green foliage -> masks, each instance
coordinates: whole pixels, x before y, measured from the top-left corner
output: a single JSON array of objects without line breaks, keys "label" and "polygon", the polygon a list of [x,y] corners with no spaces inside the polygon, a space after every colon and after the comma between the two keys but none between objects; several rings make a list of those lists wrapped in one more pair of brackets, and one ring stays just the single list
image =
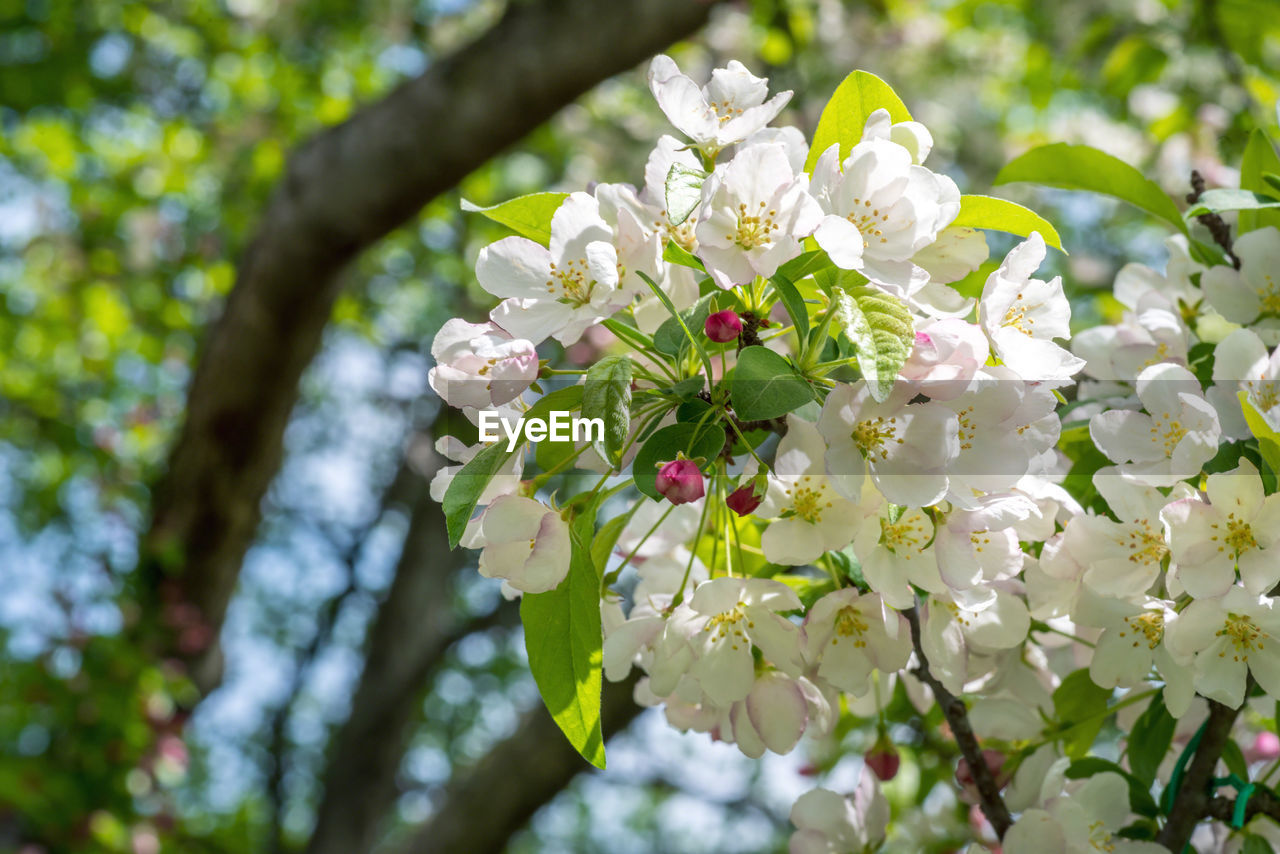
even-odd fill
[{"label": "green foliage", "polygon": [[898,372],[909,356],[914,339],[911,316],[906,307],[895,297],[870,285],[853,285],[846,290],[839,287],[833,288],[831,310],[834,314],[834,326],[843,331],[854,346],[858,365],[874,399],[883,402],[892,392]]},{"label": "green foliage", "polygon": [[823,110],[813,135],[805,168],[808,173],[812,171],[822,153],[832,145],[838,142],[841,162],[848,155],[852,147],[861,139],[868,117],[877,109],[887,109],[892,123],[910,121],[912,117],[905,105],[889,85],[875,75],[865,71],[858,70],[851,73],[836,88]]},{"label": "green foliage", "polygon": [[496,222],[509,228],[518,234],[546,246],[550,242],[551,222],[554,214],[569,194],[561,192],[542,192],[524,195],[489,207],[480,207],[464,199],[461,206],[464,211],[479,213]]},{"label": "green foliage", "polygon": [[[1264,178],[1268,174],[1280,174],[1280,160],[1270,139],[1262,129],[1254,129],[1250,136],[1242,158],[1240,185],[1242,190],[1275,195],[1279,189]],[[1280,228],[1280,211],[1270,210],[1242,210],[1238,219],[1239,233],[1246,233],[1255,229],[1270,226]]]},{"label": "green foliage", "polygon": [[782,416],[813,400],[813,393],[809,384],[786,358],[762,346],[743,347],[729,383],[731,402],[738,417],[744,420],[763,420]]},{"label": "green foliage", "polygon": [[1085,190],[1116,197],[1172,224],[1185,233],[1187,228],[1176,205],[1160,187],[1132,166],[1111,155],[1088,146],[1056,143],[1032,149],[1007,164],[996,177],[994,183],[1027,182],[1074,190]]},{"label": "green foliage", "polygon": [[1168,711],[1163,700],[1163,693],[1159,693],[1135,723],[1129,735],[1127,749],[1128,762],[1134,776],[1148,788],[1153,784],[1160,766],[1169,750],[1177,722]]},{"label": "green foliage", "polygon": [[1063,752],[1069,757],[1079,759],[1088,752],[1101,729],[1106,716],[1107,702],[1113,692],[1095,685],[1086,667],[1070,673],[1053,693],[1054,714],[1057,724],[1054,732],[1062,741]]},{"label": "green foliage", "polygon": [[680,320],[672,317],[663,322],[655,332],[653,338],[655,348],[661,353],[671,356],[678,356],[689,344],[690,340],[685,331],[687,329],[695,334],[701,334],[717,294],[709,294],[702,297],[692,306],[679,313]]},{"label": "green foliage", "polygon": [[616,465],[620,463],[622,450],[627,440],[630,426],[632,362],[628,355],[616,356],[607,356],[594,364],[587,371],[583,388],[581,413],[584,418],[600,418],[605,424],[602,457]]},{"label": "green foliage", "polygon": [[1230,211],[1255,212],[1280,209],[1280,201],[1271,196],[1244,190],[1219,189],[1204,191],[1196,203],[1183,214],[1188,219],[1208,213],[1218,213]]},{"label": "green foliage", "polygon": [[1048,245],[1065,252],[1057,231],[1050,222],[1026,207],[1000,198],[980,195],[962,195],[959,215],[951,225],[1006,232],[1026,238],[1034,231],[1039,232]]},{"label": "green foliage", "polygon": [[605,768],[605,752],[601,727],[600,710],[602,683],[602,630],[599,600],[600,578],[591,551],[596,509],[594,505],[575,520],[571,528],[572,557],[569,571],[564,581],[553,591],[522,596],[520,609],[530,668],[547,709],[568,740],[587,761],[599,768]]},{"label": "green foliage", "polygon": [[668,217],[673,226],[677,226],[685,222],[701,201],[702,186],[709,173],[703,170],[692,168],[675,162],[668,173],[665,184],[665,198]]}]

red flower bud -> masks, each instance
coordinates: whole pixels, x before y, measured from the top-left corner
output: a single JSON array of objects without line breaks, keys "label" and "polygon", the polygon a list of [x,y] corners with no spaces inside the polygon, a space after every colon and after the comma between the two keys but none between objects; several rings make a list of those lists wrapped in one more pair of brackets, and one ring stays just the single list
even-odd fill
[{"label": "red flower bud", "polygon": [[727,309],[710,315],[704,325],[704,332],[711,340],[720,343],[730,342],[738,338],[743,328],[742,322],[738,315],[732,310]]},{"label": "red flower bud", "polygon": [[878,779],[884,782],[892,780],[898,772],[901,762],[900,756],[890,741],[883,737],[864,755],[864,761]]},{"label": "red flower bud", "polygon": [[733,491],[725,500],[728,507],[740,516],[750,515],[762,502],[762,497],[756,496],[753,484],[749,483]]},{"label": "red flower bud", "polygon": [[702,473],[693,461],[685,459],[678,459],[662,464],[656,478],[656,490],[673,504],[677,505],[694,501],[703,497],[705,493]]},{"label": "red flower bud", "polygon": [[[996,783],[998,788],[1003,788],[1009,781],[1011,775],[1003,772],[1003,768],[1006,758],[1002,752],[992,749],[984,749],[982,755]],[[958,763],[955,778],[957,782],[973,800],[978,797],[976,782],[967,759],[961,758]]]}]

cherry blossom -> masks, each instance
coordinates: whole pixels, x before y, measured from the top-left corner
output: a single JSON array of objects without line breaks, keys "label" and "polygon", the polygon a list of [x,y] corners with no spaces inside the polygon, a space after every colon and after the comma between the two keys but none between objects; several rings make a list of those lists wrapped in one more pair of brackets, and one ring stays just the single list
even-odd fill
[{"label": "cherry blossom", "polygon": [[753,76],[738,60],[730,61],[726,67],[713,70],[709,84],[701,87],[683,73],[670,57],[661,54],[652,60],[648,74],[649,88],[671,124],[686,135],[711,158],[722,149],[744,140],[770,123],[790,100],[791,91],[781,92],[768,99],[768,80]]}]

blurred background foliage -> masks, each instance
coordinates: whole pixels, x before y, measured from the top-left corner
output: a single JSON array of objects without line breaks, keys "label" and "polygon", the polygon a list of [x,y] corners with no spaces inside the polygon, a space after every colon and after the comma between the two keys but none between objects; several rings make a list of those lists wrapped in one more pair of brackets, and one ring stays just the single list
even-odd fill
[{"label": "blurred background foliage", "polygon": [[[407,520],[384,495],[409,477],[437,411],[424,385],[432,333],[451,314],[479,319],[487,300],[470,275],[477,249],[503,233],[459,208],[461,196],[484,205],[537,189],[579,189],[596,180],[639,182],[649,146],[666,129],[639,70],[605,82],[365,254],[354,267],[285,439],[287,453],[224,629],[226,681],[186,719],[192,696],[180,673],[133,642],[134,628],[153,620],[134,573],[152,485],[183,417],[184,393],[202,336],[234,281],[235,266],[294,145],[484,32],[504,11],[497,0],[96,0],[0,0],[0,588],[0,852],[281,852],[301,848],[311,830],[328,740],[347,712],[367,627],[391,579]],[[862,0],[755,0],[718,9],[709,28],[671,52],[696,78],[732,57],[797,94],[783,119],[810,131],[828,94],[851,68],[868,69],[890,82],[937,138],[931,166],[956,177],[963,192],[987,192],[998,167],[1027,146],[1046,141],[1086,142],[1141,166],[1179,198],[1194,167],[1214,186],[1235,186],[1237,160],[1253,127],[1275,129],[1280,77],[1280,4],[1273,0]],[[832,741],[758,764],[700,736],[679,736],[651,711],[611,745],[609,772],[580,776],[511,841],[511,851],[766,851],[784,848],[790,799],[819,781],[847,786],[875,730],[852,709]],[[501,618],[496,587],[472,573],[456,586],[454,608],[473,625],[422,687],[421,718],[402,764],[391,837],[431,815],[449,778],[510,733],[536,698],[513,621]],[[1115,310],[1102,293],[1125,260],[1163,264],[1163,231],[1132,210],[1092,197],[1012,187],[997,192],[1035,206],[1056,224],[1071,255],[1053,259],[1073,295],[1079,327]],[[896,850],[951,851],[965,835],[966,808],[949,793],[950,757],[927,722],[886,684],[906,762],[889,791],[898,809],[923,808],[931,821],[903,826]]]}]

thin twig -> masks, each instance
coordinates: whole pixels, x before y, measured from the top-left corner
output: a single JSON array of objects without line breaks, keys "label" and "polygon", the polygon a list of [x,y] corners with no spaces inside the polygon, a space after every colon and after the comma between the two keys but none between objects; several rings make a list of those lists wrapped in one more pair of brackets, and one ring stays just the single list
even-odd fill
[{"label": "thin twig", "polygon": [[968,764],[978,792],[981,809],[1001,840],[1013,822],[1010,813],[1001,796],[996,779],[987,763],[967,716],[966,707],[960,699],[951,694],[929,670],[928,662],[922,647],[919,617],[916,606],[903,612],[909,623],[913,645],[918,662],[914,672],[919,679],[930,687],[950,727],[961,752]]},{"label": "thin twig", "polygon": [[[1214,240],[1223,250],[1235,269],[1240,269],[1240,260],[1233,254],[1233,244],[1229,226],[1218,213],[1206,213],[1197,216],[1197,221],[1206,226]],[[1192,205],[1196,204],[1205,190],[1205,180],[1199,171],[1193,169],[1191,175],[1191,185],[1194,191],[1186,195],[1187,202]]]}]

